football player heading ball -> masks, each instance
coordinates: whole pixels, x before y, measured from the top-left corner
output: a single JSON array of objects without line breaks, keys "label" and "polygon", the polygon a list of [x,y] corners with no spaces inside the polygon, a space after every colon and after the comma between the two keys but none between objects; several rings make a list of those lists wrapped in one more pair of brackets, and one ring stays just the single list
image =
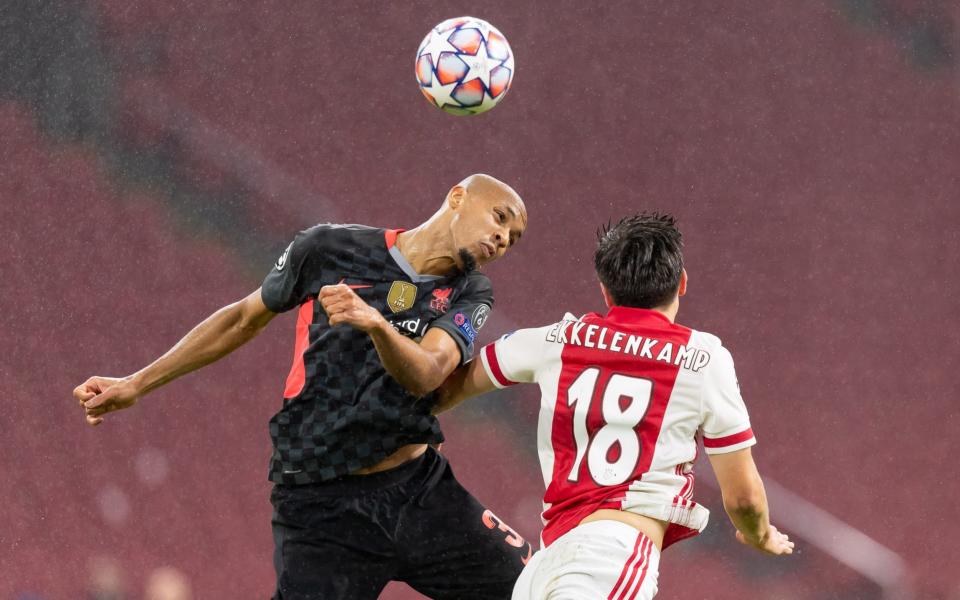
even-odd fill
[{"label": "football player heading ball", "polygon": [[257,290],[211,315],[157,361],[126,378],[92,377],[73,390],[88,423],[98,425],[151,391],[223,357],[254,338],[280,313],[297,310],[295,360],[287,379],[282,406],[270,422],[274,554],[277,583],[275,600],[375,600],[390,580],[399,580],[437,600],[506,600],[531,549],[458,483],[444,456],[432,448],[445,440],[432,411],[436,389],[459,364],[471,358],[476,336],[493,305],[492,282],[477,269],[504,256],[524,232],[528,214],[514,189],[488,175],[474,174],[453,187],[431,219],[408,231],[349,225],[321,224],[299,233]]}]

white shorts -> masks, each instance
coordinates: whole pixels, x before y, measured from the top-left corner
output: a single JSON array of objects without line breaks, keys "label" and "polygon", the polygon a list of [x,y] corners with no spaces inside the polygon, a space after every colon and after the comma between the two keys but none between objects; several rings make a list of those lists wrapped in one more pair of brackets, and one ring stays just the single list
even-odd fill
[{"label": "white shorts", "polygon": [[514,588],[512,600],[650,600],[656,595],[660,552],[648,538],[634,528],[618,521],[603,520],[580,525],[561,537],[547,548],[537,552],[523,570]]}]

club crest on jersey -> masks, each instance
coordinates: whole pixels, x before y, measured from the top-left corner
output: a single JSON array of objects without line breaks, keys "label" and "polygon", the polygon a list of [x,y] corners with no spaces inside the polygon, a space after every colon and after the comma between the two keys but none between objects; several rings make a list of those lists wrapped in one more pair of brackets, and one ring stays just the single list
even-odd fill
[{"label": "club crest on jersey", "polygon": [[448,311],[450,303],[449,298],[452,292],[452,288],[448,288],[444,289],[434,289],[432,293],[433,298],[430,305],[432,309],[437,311],[442,314],[446,313]]},{"label": "club crest on jersey", "polygon": [[389,289],[387,297],[387,305],[393,313],[398,313],[410,309],[416,301],[417,287],[411,283],[400,281],[394,281]]}]

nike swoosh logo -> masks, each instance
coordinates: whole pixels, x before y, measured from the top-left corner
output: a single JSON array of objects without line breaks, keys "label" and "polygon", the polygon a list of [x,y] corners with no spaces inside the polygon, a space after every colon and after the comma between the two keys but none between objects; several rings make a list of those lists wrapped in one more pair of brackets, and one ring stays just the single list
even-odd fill
[{"label": "nike swoosh logo", "polygon": [[[351,289],[358,289],[371,288],[374,286],[370,285],[353,285],[347,284],[347,286]],[[344,284],[344,283],[346,279],[345,277],[338,282],[338,286],[340,284]]]}]

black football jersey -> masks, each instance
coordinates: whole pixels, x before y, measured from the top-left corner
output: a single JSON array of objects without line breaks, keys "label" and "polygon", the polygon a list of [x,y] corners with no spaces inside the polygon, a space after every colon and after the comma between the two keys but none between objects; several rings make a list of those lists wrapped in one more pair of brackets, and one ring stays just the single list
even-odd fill
[{"label": "black football jersey", "polygon": [[478,271],[440,276],[418,274],[394,245],[398,231],[355,225],[323,224],[298,233],[262,283],[262,300],[271,311],[282,312],[298,308],[294,362],[288,377],[281,410],[271,419],[269,427],[273,448],[269,479],[282,484],[301,484],[329,480],[379,462],[404,445],[412,443],[439,443],[444,440],[437,419],[430,414],[436,398],[432,394],[418,400],[386,372],[368,334],[346,325],[331,327],[317,297],[321,286],[342,283],[350,286],[365,302],[381,312],[397,331],[418,341],[429,328],[440,327],[457,342],[463,363],[471,357],[475,338],[494,305],[490,280]]}]

